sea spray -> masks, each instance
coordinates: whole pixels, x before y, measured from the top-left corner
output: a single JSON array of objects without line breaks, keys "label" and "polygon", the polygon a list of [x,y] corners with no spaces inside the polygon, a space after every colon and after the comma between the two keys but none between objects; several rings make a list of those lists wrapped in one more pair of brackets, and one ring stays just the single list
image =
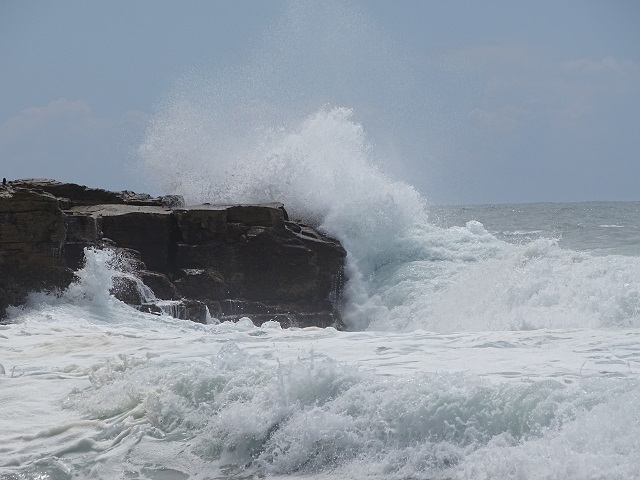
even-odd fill
[{"label": "sea spray", "polygon": [[[270,29],[245,64],[215,72],[193,71],[182,75],[154,113],[136,156],[143,171],[165,193],[183,194],[189,203],[236,203],[283,202],[291,217],[310,222],[341,241],[347,251],[343,317],[348,329],[457,331],[581,327],[634,327],[640,323],[640,270],[637,257],[599,259],[559,248],[552,238],[539,238],[532,246],[510,244],[489,233],[476,218],[466,218],[463,226],[442,229],[430,223],[426,201],[414,187],[391,176],[397,161],[384,139],[391,130],[411,139],[416,160],[428,158],[426,144],[419,153],[414,148],[426,133],[399,120],[422,104],[421,116],[428,116],[429,107],[421,103],[425,89],[401,88],[412,83],[401,58],[358,10],[343,2],[292,2],[285,7],[282,21]],[[394,128],[383,132],[377,119],[394,123]],[[423,162],[426,176],[430,170],[429,162]]]},{"label": "sea spray", "polygon": [[[304,120],[292,131],[281,129],[270,132],[255,146],[253,151],[240,158],[220,158],[221,152],[210,152],[197,143],[192,151],[206,153],[202,156],[181,155],[182,162],[169,161],[182,154],[174,148],[182,149],[183,139],[179,130],[168,129],[164,126],[184,122],[184,113],[176,114],[173,105],[152,123],[147,139],[141,149],[142,162],[167,191],[180,192],[191,202],[244,203],[284,202],[290,216],[313,223],[340,240],[348,251],[348,276],[350,283],[347,290],[352,297],[367,295],[364,287],[358,279],[372,275],[381,262],[388,262],[392,244],[417,223],[426,223],[427,217],[424,200],[414,188],[401,182],[390,180],[373,161],[362,125],[353,121],[351,109],[325,107]],[[200,124],[196,117],[191,123]]]},{"label": "sea spray", "polygon": [[84,258],[82,267],[75,272],[76,280],[70,284],[66,290],[59,292],[31,292],[27,298],[24,308],[12,307],[8,310],[11,319],[19,316],[24,309],[35,309],[55,305],[65,305],[70,304],[92,311],[98,316],[110,311],[128,311],[129,307],[116,297],[124,296],[127,289],[135,289],[134,295],[140,298],[143,303],[153,303],[165,314],[178,318],[182,312],[176,301],[163,301],[158,299],[152,290],[135,275],[134,261],[124,252],[108,248],[100,249],[87,246],[84,250]]},{"label": "sea spray", "polygon": [[[364,300],[369,297],[367,281],[381,262],[389,262],[391,236],[402,237],[405,230],[426,221],[425,202],[414,188],[389,176],[404,149],[394,142],[423,121],[428,110],[417,112],[428,94],[414,82],[402,50],[395,47],[353,3],[331,0],[327,2],[286,2],[281,20],[268,30],[247,60],[236,66],[216,66],[216,71],[192,70],[183,74],[159,104],[136,155],[149,180],[164,191],[183,194],[188,203],[228,203],[283,202],[290,215],[319,226],[343,242],[349,252],[347,296],[352,299],[349,317],[353,328],[364,328],[368,322]],[[412,152],[420,142],[422,155],[428,148],[420,140],[430,133],[424,128],[407,145]],[[373,142],[365,135],[361,120],[374,135]]]},{"label": "sea spray", "polygon": [[[273,131],[256,145],[250,157],[236,158],[234,168],[222,169],[215,158],[199,158],[204,172],[195,173],[193,167],[183,170],[167,160],[173,150],[151,149],[143,159],[158,178],[181,179],[182,192],[195,201],[212,201],[221,203],[283,201],[292,216],[307,219],[341,241],[348,252],[343,316],[349,328],[359,330],[366,328],[394,331],[426,330],[441,331],[590,327],[632,327],[640,324],[640,276],[637,257],[599,257],[560,248],[554,240],[541,238],[530,244],[510,244],[491,235],[481,223],[470,219],[464,227],[440,228],[429,222],[427,203],[413,187],[391,179],[375,161],[362,125],[354,121],[351,109],[325,107],[305,119],[293,130],[280,129]],[[168,141],[165,130],[156,136],[152,127],[147,143]],[[169,117],[160,115],[164,123]]]},{"label": "sea spray", "polygon": [[7,311],[10,318],[18,317],[23,310],[53,305],[74,304],[96,310],[107,309],[120,302],[111,294],[114,284],[114,277],[121,275],[130,275],[126,272],[128,264],[124,258],[117,255],[112,249],[98,249],[89,247],[84,249],[84,262],[82,268],[75,272],[76,280],[69,285],[67,289],[61,292],[30,292],[23,307],[10,307]]}]

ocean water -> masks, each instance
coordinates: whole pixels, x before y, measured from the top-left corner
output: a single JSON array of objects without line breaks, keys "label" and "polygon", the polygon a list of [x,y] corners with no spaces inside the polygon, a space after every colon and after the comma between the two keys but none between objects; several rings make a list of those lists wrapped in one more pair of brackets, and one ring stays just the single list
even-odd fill
[{"label": "ocean water", "polygon": [[158,112],[139,151],[141,165],[165,193],[182,193],[190,203],[283,201],[292,217],[306,219],[342,241],[347,251],[347,282],[342,306],[347,332],[329,328],[283,329],[275,322],[256,327],[248,320],[204,325],[138,312],[107,294],[116,266],[109,252],[88,250],[79,282],[61,294],[33,294],[25,307],[11,310],[11,323],[0,327],[0,479],[242,479],[246,478],[375,479],[640,479],[640,203],[583,203],[444,207],[430,205],[416,189],[387,175],[350,108],[324,107],[290,126],[260,131],[262,140],[213,158],[208,147],[183,133],[212,128],[209,110],[181,100]]}]

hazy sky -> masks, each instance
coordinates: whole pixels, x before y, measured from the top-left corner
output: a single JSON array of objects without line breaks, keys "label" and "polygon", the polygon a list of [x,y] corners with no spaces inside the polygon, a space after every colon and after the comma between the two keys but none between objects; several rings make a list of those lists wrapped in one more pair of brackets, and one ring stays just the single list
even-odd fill
[{"label": "hazy sky", "polygon": [[8,178],[49,177],[112,189],[153,190],[139,172],[135,156],[150,120],[174,98],[188,95],[218,108],[232,108],[210,100],[212,95],[250,104],[250,108],[303,117],[325,104],[354,108],[354,119],[363,125],[378,160],[390,175],[415,185],[430,201],[438,203],[484,203],[603,200],[640,200],[640,3],[636,1],[377,1],[343,2],[333,0],[312,2],[244,1],[58,1],[2,0],[0,6],[0,175]]}]

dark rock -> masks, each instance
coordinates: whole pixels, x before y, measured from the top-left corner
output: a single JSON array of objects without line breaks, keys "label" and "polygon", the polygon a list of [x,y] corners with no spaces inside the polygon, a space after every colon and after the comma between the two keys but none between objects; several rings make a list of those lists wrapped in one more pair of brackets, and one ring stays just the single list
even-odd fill
[{"label": "dark rock", "polygon": [[137,310],[158,315],[166,314],[178,319],[193,321],[199,323],[206,324],[209,318],[209,314],[207,306],[205,303],[193,300],[180,300],[182,301],[164,302],[146,302],[136,306]]},{"label": "dark rock", "polygon": [[174,213],[181,236],[181,241],[187,244],[194,245],[212,242],[224,242],[229,233],[227,221],[227,209],[223,207],[214,207],[205,205],[201,205],[187,209],[179,209],[174,211]]},{"label": "dark rock", "polygon": [[216,288],[211,288],[210,299],[217,300],[222,289],[217,286],[224,281],[225,289],[223,294],[230,298],[242,299],[259,302],[297,304],[300,309],[331,308],[327,293],[333,290],[336,276],[340,274],[345,253],[337,241],[324,237],[307,236],[285,227],[284,222],[277,228],[272,228],[253,226],[229,233],[225,242],[209,243],[195,245],[177,244],[176,269],[203,269],[207,272],[214,272]]},{"label": "dark rock", "polygon": [[227,208],[227,221],[230,223],[236,223],[249,226],[276,227],[281,226],[284,222],[287,216],[283,205],[279,203],[259,205],[241,205],[231,206]]},{"label": "dark rock", "polygon": [[17,188],[0,192],[0,264],[20,262],[25,265],[55,266],[61,264],[61,250],[66,238],[65,216],[61,210],[57,198],[45,193],[40,194],[27,189]]},{"label": "dark rock", "polygon": [[176,313],[177,313],[176,318],[190,320],[199,323],[206,324],[210,316],[210,314],[206,304],[203,302],[195,300],[189,300],[185,299],[181,301]]},{"label": "dark rock", "polygon": [[[217,206],[206,204],[187,208],[180,196],[153,197],[128,191],[114,192],[50,180],[17,180],[8,184],[0,193],[0,319],[6,306],[23,302],[27,292],[36,289],[65,289],[74,277],[72,271],[82,267],[85,248],[109,248],[115,251],[115,267],[125,273],[114,279],[113,294],[122,301],[156,313],[170,310],[175,317],[206,321],[207,308],[212,317],[232,319],[248,316],[258,324],[273,318],[285,325],[310,326],[339,325],[340,296],[345,251],[338,242],[299,222],[291,222],[282,204]],[[144,291],[138,279],[154,292]]]},{"label": "dark rock", "polygon": [[261,315],[264,314],[288,314],[288,308],[275,305],[267,305],[263,303],[244,300],[235,299],[233,300],[224,300],[219,303],[219,311],[224,317],[231,316]]},{"label": "dark rock", "polygon": [[[117,246],[133,249],[141,253],[142,260],[146,264],[148,269],[155,270],[166,274],[171,272],[171,266],[174,254],[172,249],[176,232],[174,226],[175,222],[170,210],[160,207],[147,207],[124,205],[116,205],[105,208],[96,207],[85,210],[86,214],[102,217],[102,232],[104,236],[114,241]],[[74,213],[81,211],[74,208]]]},{"label": "dark rock", "polygon": [[227,291],[225,282],[219,273],[211,269],[180,269],[177,273],[177,278],[174,283],[178,290],[184,297],[196,299],[217,300],[221,300],[227,297]]},{"label": "dark rock", "polygon": [[47,267],[26,265],[20,266],[13,264],[5,264],[0,269],[0,323],[4,317],[6,308],[10,306],[18,306],[24,303],[29,293],[42,291],[56,293],[62,293],[76,278],[74,272],[69,268],[57,266],[51,266]]},{"label": "dark rock", "polygon": [[116,270],[136,275],[139,272],[147,270],[146,264],[142,260],[140,252],[129,248],[117,247],[114,242],[109,239],[102,239],[100,246],[113,252],[113,264]]},{"label": "dark rock", "polygon": [[78,269],[82,266],[84,257],[84,248],[99,245],[101,238],[101,218],[77,214],[65,214],[66,234],[66,239],[63,249],[63,257],[66,265],[74,269]]},{"label": "dark rock", "polygon": [[34,192],[44,192],[54,197],[61,199],[63,206],[70,206],[76,204],[89,205],[102,204],[125,203],[123,199],[116,193],[101,189],[88,188],[88,187],[71,183],[65,183],[49,179],[22,179],[11,182],[12,188],[21,188],[28,189]]},{"label": "dark rock", "polygon": [[158,299],[167,300],[178,300],[184,297],[172,282],[171,283],[167,276],[161,273],[145,270],[137,271],[137,275],[145,285],[150,288]]},{"label": "dark rock", "polygon": [[130,305],[139,305],[145,303],[145,295],[141,292],[137,280],[131,276],[119,275],[113,277],[113,285],[109,293],[119,300]]},{"label": "dark rock", "polygon": [[62,250],[66,236],[65,214],[60,210],[57,198],[45,192],[40,193],[22,188],[15,188],[8,186],[0,194],[0,318],[4,317],[6,306],[22,304],[30,291],[45,291],[65,290],[74,278],[73,270],[67,268],[62,257]]},{"label": "dark rock", "polygon": [[130,191],[114,192],[102,189],[92,188],[77,184],[60,182],[52,179],[22,179],[9,182],[12,188],[26,188],[35,191],[46,192],[60,199],[64,208],[81,205],[124,204],[144,206],[165,206],[169,207],[184,206],[184,200],[181,196],[175,195],[154,198],[147,194],[140,194]]}]

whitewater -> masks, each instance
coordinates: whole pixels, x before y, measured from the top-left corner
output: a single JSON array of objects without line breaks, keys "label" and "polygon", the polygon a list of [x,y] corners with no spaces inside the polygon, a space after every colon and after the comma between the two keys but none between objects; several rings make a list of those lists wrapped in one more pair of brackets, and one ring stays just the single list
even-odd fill
[{"label": "whitewater", "polygon": [[0,479],[238,479],[242,478],[551,479],[640,479],[640,203],[592,203],[432,207],[415,188],[386,174],[352,109],[326,106],[301,119],[269,129],[250,128],[238,143],[237,131],[212,147],[208,142],[218,120],[208,107],[180,98],[169,103],[154,118],[139,151],[141,169],[166,193],[182,193],[189,203],[283,201],[291,217],[303,219],[341,241],[347,250],[346,283],[341,308],[346,331],[329,328],[283,329],[274,321],[256,328],[248,317],[234,324],[213,318],[205,325],[139,312],[109,295],[112,278],[120,268],[108,251],[88,250],[79,281],[60,294],[32,294],[26,306],[10,310],[10,323],[0,326]]}]

